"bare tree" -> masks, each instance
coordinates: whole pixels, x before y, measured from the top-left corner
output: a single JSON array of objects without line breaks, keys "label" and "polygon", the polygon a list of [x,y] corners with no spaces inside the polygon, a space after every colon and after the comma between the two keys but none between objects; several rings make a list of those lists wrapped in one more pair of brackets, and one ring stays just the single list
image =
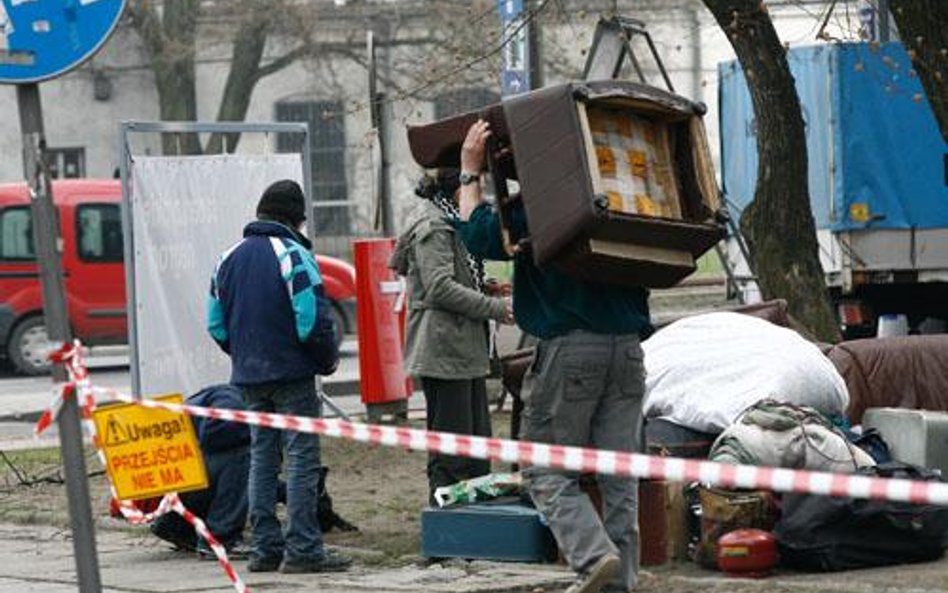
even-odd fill
[{"label": "bare tree", "polygon": [[703,0],[730,41],[746,76],[757,125],[758,175],[754,199],[741,215],[740,227],[750,247],[752,263],[764,298],[786,298],[791,314],[819,339],[833,342],[840,337],[831,308],[819,259],[814,219],[810,207],[807,172],[807,153],[801,108],[785,53],[766,8],[760,0]]},{"label": "bare tree", "polygon": [[[254,88],[261,79],[280,70],[313,51],[314,45],[308,36],[307,23],[312,22],[312,16],[305,12],[305,5],[289,0],[230,0],[225,3],[206,3],[201,0],[166,0],[160,3],[149,0],[130,0],[128,7],[130,22],[142,38],[154,75],[159,98],[160,118],[165,121],[194,121],[197,117],[196,61],[198,50],[197,39],[204,22],[212,17],[222,23],[223,38],[231,45],[229,70],[217,116],[218,121],[241,121],[245,118]],[[163,136],[163,149],[166,154],[183,153],[222,152],[224,139],[220,134],[213,134],[203,148],[197,135],[189,134],[178,138]],[[289,47],[275,57],[264,60],[264,50],[276,31],[282,40],[289,40]],[[236,148],[237,138],[228,138],[227,148],[232,151]]]},{"label": "bare tree", "polygon": [[903,43],[908,51],[933,110],[943,138],[948,142],[948,3],[943,0],[891,0],[892,14],[896,22]]}]

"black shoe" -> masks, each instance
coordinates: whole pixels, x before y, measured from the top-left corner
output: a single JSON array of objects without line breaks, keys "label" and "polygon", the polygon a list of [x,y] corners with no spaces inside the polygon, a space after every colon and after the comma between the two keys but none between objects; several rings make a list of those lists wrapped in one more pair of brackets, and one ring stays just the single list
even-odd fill
[{"label": "black shoe", "polygon": [[[247,560],[250,556],[250,548],[242,541],[228,542],[224,544],[225,549],[229,560]],[[217,556],[207,543],[202,539],[197,548],[198,557],[202,560],[217,560]]]},{"label": "black shoe", "polygon": [[168,528],[163,524],[154,521],[149,527],[153,534],[163,540],[173,545],[176,551],[190,552],[194,552],[196,548],[193,532],[189,534],[179,532],[174,529]]},{"label": "black shoe", "polygon": [[276,556],[274,557],[254,557],[250,559],[247,568],[249,572],[276,572],[280,567],[282,559],[281,557]]},{"label": "black shoe", "polygon": [[322,558],[314,559],[293,560],[287,559],[284,560],[279,569],[281,573],[288,574],[314,573],[333,572],[344,572],[352,565],[353,559],[340,553],[327,550]]}]

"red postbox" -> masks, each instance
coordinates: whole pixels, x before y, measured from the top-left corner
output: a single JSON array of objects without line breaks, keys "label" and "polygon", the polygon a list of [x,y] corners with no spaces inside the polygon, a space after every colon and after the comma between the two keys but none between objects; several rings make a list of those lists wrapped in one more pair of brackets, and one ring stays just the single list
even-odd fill
[{"label": "red postbox", "polygon": [[412,392],[411,382],[403,370],[403,338],[405,311],[404,302],[405,298],[403,281],[387,266],[395,245],[395,240],[390,238],[353,241],[356,273],[357,314],[361,400],[366,407],[369,422],[376,422],[386,413],[403,418],[407,413],[407,401]]}]

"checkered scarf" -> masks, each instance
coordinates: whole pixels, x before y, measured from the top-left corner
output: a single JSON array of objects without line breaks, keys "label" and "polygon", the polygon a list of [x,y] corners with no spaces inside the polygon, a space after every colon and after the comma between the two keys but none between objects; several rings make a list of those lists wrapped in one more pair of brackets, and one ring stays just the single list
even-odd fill
[{"label": "checkered scarf", "polygon": [[[447,195],[444,191],[439,188],[430,199],[445,215],[448,218],[455,221],[460,220],[460,214],[457,206],[452,197]],[[474,288],[478,291],[483,293],[485,284],[485,269],[483,259],[467,253],[468,265],[474,284]]]}]

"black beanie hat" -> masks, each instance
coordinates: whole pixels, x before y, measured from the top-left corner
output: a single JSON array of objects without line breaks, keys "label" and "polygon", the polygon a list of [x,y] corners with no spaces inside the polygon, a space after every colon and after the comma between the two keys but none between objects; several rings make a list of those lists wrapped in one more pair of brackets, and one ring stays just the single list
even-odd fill
[{"label": "black beanie hat", "polygon": [[258,204],[256,213],[258,217],[288,223],[295,226],[306,220],[305,207],[305,198],[299,184],[292,180],[285,179],[273,183],[264,191]]}]

